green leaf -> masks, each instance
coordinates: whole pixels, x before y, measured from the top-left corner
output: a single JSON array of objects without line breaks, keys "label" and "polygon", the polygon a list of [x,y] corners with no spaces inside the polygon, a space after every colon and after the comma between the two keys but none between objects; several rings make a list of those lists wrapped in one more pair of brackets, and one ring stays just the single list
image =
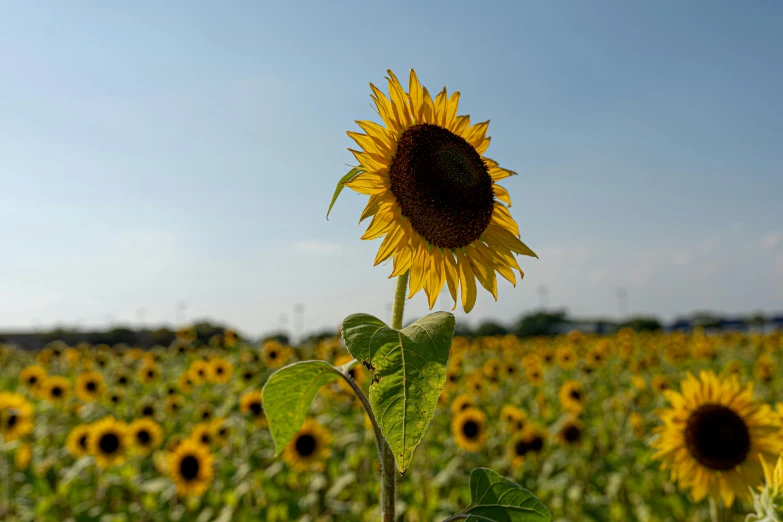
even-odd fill
[{"label": "green leaf", "polygon": [[391,328],[375,317],[365,314],[354,314],[345,319],[342,326],[342,334],[348,351],[358,360],[371,370],[374,376],[370,389],[370,403],[377,421],[395,457],[399,471],[404,474],[410,463],[413,451],[420,443],[434,413],[438,398],[445,383],[446,367],[455,325],[454,315],[444,312],[437,312],[421,319],[400,331]]},{"label": "green leaf", "polygon": [[350,181],[359,174],[364,171],[359,168],[353,168],[345,175],[341,178],[337,185],[330,204],[327,213],[327,220],[332,208],[343,189],[345,184]]},{"label": "green leaf", "polygon": [[275,455],[279,455],[288,443],[293,439],[305,420],[309,407],[318,391],[323,385],[341,378],[340,372],[329,364],[323,361],[312,360],[291,364],[279,370],[270,376],[262,391],[264,410],[275,446]]},{"label": "green leaf", "polygon": [[463,512],[468,515],[467,522],[552,522],[552,516],[544,505],[534,495],[517,484],[504,478],[492,470],[485,468],[477,468],[471,472],[469,481],[471,493],[471,506]]}]

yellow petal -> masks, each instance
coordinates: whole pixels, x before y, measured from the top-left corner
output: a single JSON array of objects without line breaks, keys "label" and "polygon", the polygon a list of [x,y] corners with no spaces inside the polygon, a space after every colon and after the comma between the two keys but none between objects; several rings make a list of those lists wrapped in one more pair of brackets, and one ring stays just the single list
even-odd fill
[{"label": "yellow petal", "polygon": [[440,93],[436,97],[434,101],[435,111],[435,116],[436,124],[440,126],[444,126],[446,116],[447,100],[447,92],[445,86]]},{"label": "yellow petal", "polygon": [[429,123],[433,124],[436,123],[435,118],[435,112],[434,103],[426,87],[422,87],[423,95],[423,101],[422,110],[420,114],[420,123]]},{"label": "yellow petal", "polygon": [[459,276],[457,264],[453,254],[451,250],[447,249],[442,252],[445,260],[444,269],[445,267],[446,280],[450,294],[454,302],[454,306],[452,310],[456,309],[457,303],[459,284]]},{"label": "yellow petal", "polygon": [[383,240],[375,258],[374,267],[391,257],[399,248],[401,244],[404,244],[406,239],[404,230],[400,227],[395,227],[389,232]]},{"label": "yellow petal", "polygon": [[475,304],[477,293],[475,278],[470,266],[470,262],[461,250],[456,250],[460,280],[462,291],[462,303],[465,313],[469,313],[471,311]]},{"label": "yellow petal", "polygon": [[509,210],[503,205],[496,202],[494,205],[493,216],[493,220],[515,236],[519,236],[519,227],[511,215]]},{"label": "yellow petal", "polygon": [[497,282],[494,270],[491,265],[491,261],[485,259],[479,251],[474,247],[470,245],[465,247],[466,256],[470,261],[472,270],[474,274],[484,288],[491,293],[497,302]]},{"label": "yellow petal", "polygon": [[415,71],[411,68],[409,78],[409,96],[411,107],[411,111],[415,120],[415,123],[422,123],[423,96],[422,87],[416,75]]},{"label": "yellow petal", "polygon": [[391,153],[394,153],[396,148],[396,141],[393,136],[387,128],[374,122],[367,120],[355,120],[355,122],[366,134],[374,139],[377,143],[381,144],[383,148]]},{"label": "yellow petal", "polygon": [[349,182],[345,183],[345,186],[359,193],[371,195],[379,195],[384,193],[390,189],[390,181],[388,178],[372,173],[365,172],[355,177]]},{"label": "yellow petal", "polygon": [[525,255],[533,257],[538,257],[529,247],[502,226],[494,222],[495,218],[493,214],[493,219],[483,235],[487,235],[517,254]]},{"label": "yellow petal", "polygon": [[366,171],[373,172],[379,174],[388,173],[389,163],[385,163],[365,152],[358,151],[348,148]]},{"label": "yellow petal", "polygon": [[418,245],[413,247],[414,251],[411,266],[410,286],[408,298],[410,298],[420,291],[423,287],[425,280],[425,275],[428,267],[426,245],[422,246],[420,242]]},{"label": "yellow petal", "polygon": [[378,141],[374,138],[370,136],[350,131],[347,131],[348,136],[352,138],[364,151],[370,154],[379,161],[389,163],[391,152],[386,148],[384,144]]},{"label": "yellow petal", "polygon": [[469,129],[465,138],[473,147],[479,146],[483,142],[489,123],[489,119],[487,121],[475,124]]},{"label": "yellow petal", "polygon": [[386,95],[371,83],[370,86],[374,94],[371,97],[375,103],[378,112],[385,124],[387,128],[396,132],[400,129],[397,120],[396,122],[390,100],[386,96]]},{"label": "yellow petal", "polygon": [[512,206],[512,202],[510,198],[509,192],[503,187],[494,183],[493,190],[494,196],[499,200],[505,203],[509,208]]},{"label": "yellow petal", "polygon": [[453,132],[458,135],[464,137],[466,132],[470,127],[470,115],[466,115],[462,116],[457,116]]},{"label": "yellow petal", "polygon": [[430,271],[425,278],[426,280],[424,288],[428,298],[430,311],[432,309],[443,287],[445,280],[445,273],[444,260],[440,248],[434,247],[429,251],[430,267]]},{"label": "yellow petal", "polygon": [[503,258],[481,241],[476,241],[475,246],[477,249],[485,258],[491,262],[494,269],[514,286],[516,286],[516,278],[513,271],[508,263],[504,262]]},{"label": "yellow petal", "polygon": [[400,123],[401,129],[405,129],[411,126],[410,121],[409,107],[407,101],[407,96],[398,80],[391,70],[386,70],[390,76],[388,79],[388,87],[392,105],[396,120]]},{"label": "yellow petal", "polygon": [[392,226],[395,218],[393,211],[384,211],[376,214],[373,218],[370,225],[365,233],[360,239],[369,240],[375,239],[387,233]]},{"label": "yellow petal", "polygon": [[446,112],[445,118],[443,126],[453,132],[456,125],[456,115],[458,108],[460,93],[456,91],[452,93],[452,94],[448,102]]},{"label": "yellow petal", "polygon": [[405,245],[393,256],[393,269],[392,274],[388,277],[391,278],[396,277],[410,270],[412,258],[412,250],[409,245]]}]

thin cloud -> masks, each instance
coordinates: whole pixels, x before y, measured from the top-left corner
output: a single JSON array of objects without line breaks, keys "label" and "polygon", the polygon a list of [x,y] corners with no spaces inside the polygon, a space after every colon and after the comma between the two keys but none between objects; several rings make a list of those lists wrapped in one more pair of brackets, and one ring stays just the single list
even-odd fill
[{"label": "thin cloud", "polygon": [[771,250],[783,244],[783,231],[774,231],[764,235],[760,239],[760,244],[762,249],[767,250]]}]

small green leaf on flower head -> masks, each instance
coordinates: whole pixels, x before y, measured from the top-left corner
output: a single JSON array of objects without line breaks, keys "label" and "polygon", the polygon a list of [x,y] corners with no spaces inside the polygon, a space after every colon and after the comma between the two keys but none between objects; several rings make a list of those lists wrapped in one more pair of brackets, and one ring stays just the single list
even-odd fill
[{"label": "small green leaf on flower head", "polygon": [[327,220],[330,213],[337,199],[344,188],[345,184],[350,181],[359,174],[364,171],[358,168],[353,168],[345,175],[340,179],[337,185],[330,204],[327,213]]},{"label": "small green leaf on flower head", "polygon": [[544,504],[531,493],[515,483],[504,478],[492,470],[485,468],[477,468],[471,472],[469,480],[471,495],[471,506],[463,512],[468,515],[466,522],[552,522],[552,517]]},{"label": "small green leaf on flower head", "polygon": [[270,376],[262,391],[264,412],[267,419],[275,446],[275,454],[279,455],[300,429],[307,415],[308,410],[319,389],[325,384],[342,378],[341,373],[327,362],[312,360],[292,364],[282,368]]},{"label": "small green leaf on flower head", "polygon": [[434,413],[438,398],[445,383],[446,367],[455,325],[454,315],[444,312],[436,312],[421,319],[400,331],[391,328],[382,321],[368,314],[354,314],[345,319],[342,326],[342,334],[349,352],[373,372],[369,401],[379,426],[395,457],[399,471],[403,474],[409,465],[414,450],[420,443]]}]

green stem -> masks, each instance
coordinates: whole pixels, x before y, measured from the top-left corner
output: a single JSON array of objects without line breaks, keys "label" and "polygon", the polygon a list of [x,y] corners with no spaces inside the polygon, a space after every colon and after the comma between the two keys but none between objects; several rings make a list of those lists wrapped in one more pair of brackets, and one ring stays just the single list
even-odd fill
[{"label": "green stem", "polygon": [[375,435],[377,448],[381,465],[382,486],[381,495],[381,504],[382,522],[393,522],[395,515],[395,460],[377,422],[368,399],[348,373],[352,366],[358,362],[354,361],[338,368],[343,378],[351,388],[362,404],[370,420]]},{"label": "green stem", "polygon": [[403,315],[410,271],[406,271],[403,275],[398,276],[395,289],[394,300],[392,312],[391,328],[398,330],[402,329]]}]

